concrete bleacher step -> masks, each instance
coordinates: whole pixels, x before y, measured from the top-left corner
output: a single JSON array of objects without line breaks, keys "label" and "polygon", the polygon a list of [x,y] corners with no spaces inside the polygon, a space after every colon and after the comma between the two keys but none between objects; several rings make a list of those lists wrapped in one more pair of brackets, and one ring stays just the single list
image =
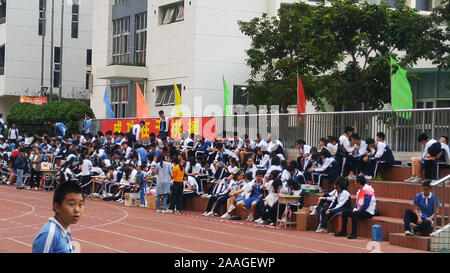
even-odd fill
[{"label": "concrete bleacher step", "polygon": [[[405,166],[394,166],[389,168],[385,167],[380,168],[381,176],[382,176],[382,180],[389,181],[403,181],[408,178],[411,177],[411,167]],[[440,169],[440,178],[445,177],[445,176],[450,174],[450,169]],[[422,174],[422,178],[424,178],[423,175],[423,171]]]},{"label": "concrete bleacher step", "polygon": [[430,251],[431,238],[430,237],[422,236],[407,236],[403,233],[391,233],[389,237],[389,244],[407,248],[417,249],[419,250]]},{"label": "concrete bleacher step", "polygon": [[[416,194],[423,191],[421,183],[415,183],[388,181],[370,181],[367,183],[374,188],[376,197],[382,197],[389,198],[402,199],[413,200]],[[348,190],[352,193],[356,193],[357,191],[354,182],[350,181]],[[446,193],[447,199],[450,194],[450,187],[446,187]],[[440,187],[438,194],[440,199],[442,199],[442,191]],[[432,191],[434,192],[434,188]]]}]

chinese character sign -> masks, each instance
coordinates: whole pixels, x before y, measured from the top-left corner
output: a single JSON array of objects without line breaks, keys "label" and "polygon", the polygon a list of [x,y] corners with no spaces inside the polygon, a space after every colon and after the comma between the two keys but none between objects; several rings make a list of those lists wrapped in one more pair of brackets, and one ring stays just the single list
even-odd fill
[{"label": "chinese character sign", "polygon": [[[169,137],[174,140],[181,140],[181,136],[183,132],[194,133],[196,136],[201,135],[206,139],[213,140],[217,137],[216,126],[216,118],[174,118],[169,120]],[[102,131],[104,134],[108,131],[127,134],[134,125],[139,123],[142,120],[134,119],[122,119],[118,120],[102,120]],[[160,119],[157,118],[153,119],[143,119],[146,123],[144,127],[142,127],[140,139],[147,140],[149,139],[151,133],[158,135],[160,128]]]}]

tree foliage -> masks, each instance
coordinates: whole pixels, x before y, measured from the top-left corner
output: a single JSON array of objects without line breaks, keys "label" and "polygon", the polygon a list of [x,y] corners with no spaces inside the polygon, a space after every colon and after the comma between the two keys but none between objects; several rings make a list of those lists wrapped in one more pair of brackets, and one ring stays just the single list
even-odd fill
[{"label": "tree foliage", "polygon": [[247,62],[251,69],[251,77],[248,81],[252,102],[256,104],[279,104],[282,112],[296,100],[297,75],[301,76],[305,89],[306,97],[320,109],[327,103],[339,109],[352,110],[382,108],[384,104],[390,102],[390,56],[395,57],[402,67],[414,66],[419,59],[438,59],[433,55],[438,49],[445,52],[445,31],[439,31],[438,20],[441,16],[425,16],[407,6],[403,0],[396,1],[396,9],[391,9],[385,2],[379,5],[361,4],[351,0],[336,0],[329,6],[321,5],[314,7],[304,3],[296,3],[286,9],[281,8],[277,17],[269,17],[265,15],[247,22],[239,22],[241,31],[252,39],[251,47],[247,52],[248,57]]},{"label": "tree foliage", "polygon": [[8,112],[7,121],[10,126],[13,122],[22,133],[27,132],[32,134],[39,133],[45,133],[49,134],[53,133],[53,128],[51,125],[52,122],[62,122],[67,126],[69,135],[70,134],[79,130],[79,122],[83,119],[86,113],[90,114],[94,119],[95,117],[93,111],[86,103],[79,101],[72,102],[51,102],[40,106],[27,103],[15,103]]}]

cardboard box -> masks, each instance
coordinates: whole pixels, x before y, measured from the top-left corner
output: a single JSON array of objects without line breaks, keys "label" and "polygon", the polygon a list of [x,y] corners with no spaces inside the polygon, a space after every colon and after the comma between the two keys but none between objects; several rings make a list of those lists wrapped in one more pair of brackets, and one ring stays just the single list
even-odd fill
[{"label": "cardboard box", "polygon": [[309,211],[307,210],[303,210],[303,209],[296,212],[295,211],[296,217],[296,224],[297,230],[301,231],[305,231],[308,230],[308,221]]},{"label": "cardboard box", "polygon": [[140,193],[125,193],[124,196],[125,201],[124,203],[126,207],[136,207],[140,206]]},{"label": "cardboard box", "polygon": [[156,210],[157,208],[156,203],[157,199],[155,195],[146,195],[147,207],[149,209]]},{"label": "cardboard box", "polygon": [[303,193],[306,194],[315,194],[320,192],[319,186],[318,185],[314,185],[302,184],[301,187]]}]

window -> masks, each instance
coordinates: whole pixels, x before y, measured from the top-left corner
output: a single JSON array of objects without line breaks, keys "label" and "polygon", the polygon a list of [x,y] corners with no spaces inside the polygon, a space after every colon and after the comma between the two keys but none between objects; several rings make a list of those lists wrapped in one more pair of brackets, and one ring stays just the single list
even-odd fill
[{"label": "window", "polygon": [[127,0],[114,0],[114,5],[115,5],[129,1]]},{"label": "window", "polygon": [[60,87],[60,83],[61,67],[61,48],[59,47],[55,47],[54,50],[54,70],[53,87],[58,88],[56,87]]},{"label": "window", "polygon": [[6,0],[0,0],[0,24],[2,24],[6,22]]},{"label": "window", "polygon": [[147,12],[145,12],[136,15],[136,27],[135,48],[135,63],[139,64],[143,64],[145,65],[146,60],[147,30],[146,32],[147,26]]},{"label": "window", "polygon": [[426,0],[416,0],[416,9],[422,11],[430,11],[430,2],[432,1]]},{"label": "window", "polygon": [[39,0],[39,14],[38,31],[38,35],[40,36],[45,35],[45,31],[46,13],[46,0]]},{"label": "window", "polygon": [[248,90],[246,86],[234,86],[233,89],[233,104],[236,105],[249,105],[249,94]]},{"label": "window", "polygon": [[450,100],[450,72],[443,71],[445,72],[422,72],[418,73],[420,78],[412,82],[411,86],[415,99],[416,108],[437,108],[448,107]]},{"label": "window", "polygon": [[111,90],[112,90],[111,95],[111,104],[116,118],[125,118],[126,116],[126,106],[128,103],[128,87],[129,86],[125,85],[124,86],[120,86],[112,87]]},{"label": "window", "polygon": [[72,5],[72,18],[71,33],[71,37],[74,38],[78,38],[79,26],[79,5],[78,1],[80,0],[73,0]]},{"label": "window", "polygon": [[113,64],[122,64],[129,63],[129,46],[130,24],[130,17],[124,17],[119,19],[113,20]]},{"label": "window", "polygon": [[[174,85],[169,85],[171,86],[165,86],[157,87],[157,97],[155,102],[155,106],[166,106],[175,105],[175,100]],[[177,85],[178,89],[181,94],[181,85]]]},{"label": "window", "polygon": [[177,22],[185,20],[184,19],[184,1],[182,2],[177,2],[177,3],[161,7],[160,8],[160,13],[162,16],[161,24],[163,25]]},{"label": "window", "polygon": [[4,75],[5,58],[5,45],[4,45],[0,47],[0,75]]},{"label": "window", "polygon": [[[87,67],[91,67],[92,65],[92,50],[90,49],[87,50],[86,65]],[[85,89],[90,89],[90,77],[91,73],[92,72],[88,71],[86,73],[85,85]]]}]

